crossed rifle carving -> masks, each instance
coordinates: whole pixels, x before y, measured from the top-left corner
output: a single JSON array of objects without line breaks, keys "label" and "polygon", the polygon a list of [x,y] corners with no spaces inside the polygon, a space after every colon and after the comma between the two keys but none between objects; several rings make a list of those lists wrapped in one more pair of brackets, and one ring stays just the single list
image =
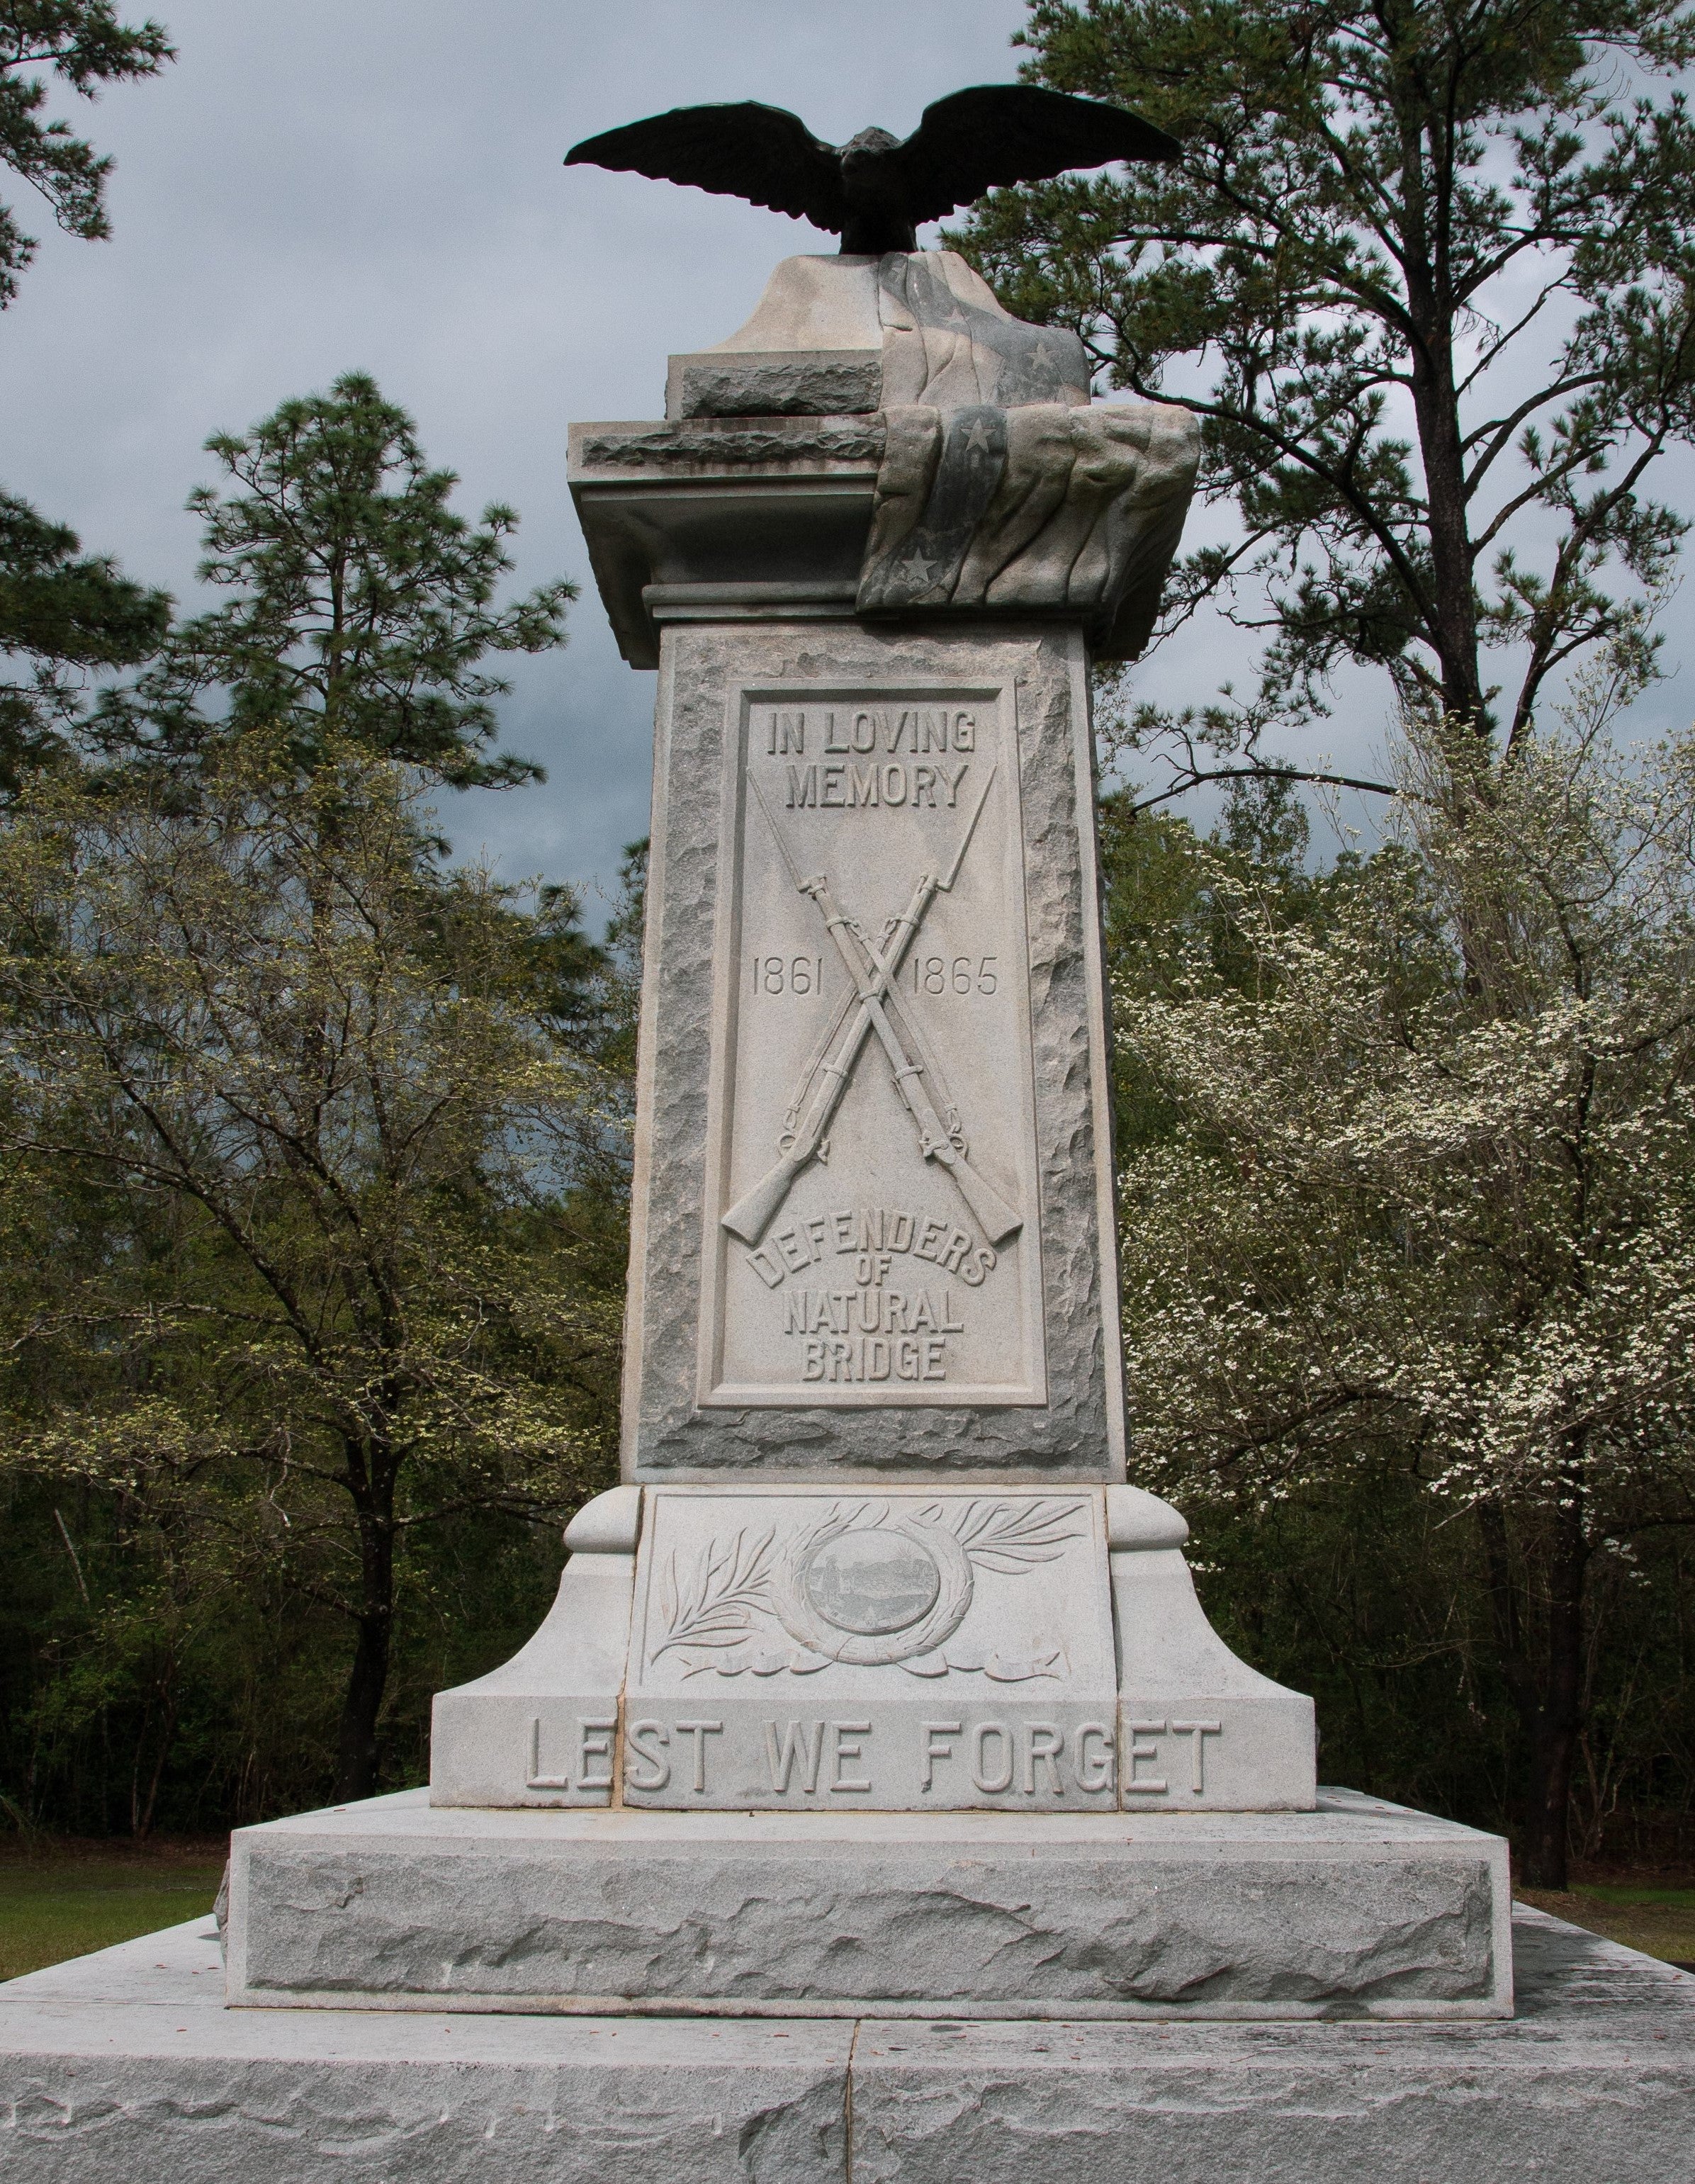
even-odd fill
[{"label": "crossed rifle carving", "polygon": [[[751,772],[749,781],[795,888],[817,909],[848,971],[853,989],[825,1034],[818,1058],[808,1064],[789,1112],[791,1123],[814,1079],[817,1084],[805,1118],[784,1132],[778,1159],[754,1187],[722,1217],[722,1226],[751,1246],[758,1244],[800,1172],[815,1159],[827,1158],[828,1129],[866,1042],[875,1033],[890,1063],[896,1090],[917,1130],[922,1156],[945,1167],[989,1242],[999,1247],[1019,1230],[1023,1219],[970,1164],[962,1134],[943,1123],[925,1080],[928,1051],[894,989],[895,979],[934,898],[954,886],[995,779],[991,767],[948,870],[923,872],[906,907],[877,941],[839,909],[825,874],[803,875]],[[829,1046],[845,1020],[838,1045]],[[932,1061],[928,1073],[940,1078]]]}]

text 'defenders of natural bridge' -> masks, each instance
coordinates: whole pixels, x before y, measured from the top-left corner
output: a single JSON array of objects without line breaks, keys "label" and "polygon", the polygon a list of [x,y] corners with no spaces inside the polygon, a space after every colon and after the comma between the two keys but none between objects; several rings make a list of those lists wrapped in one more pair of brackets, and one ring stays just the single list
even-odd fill
[{"label": "text 'defenders of natural bridge'", "polygon": [[722,866],[731,883],[717,933],[716,990],[728,1022],[715,1072],[700,1397],[705,1404],[1034,1403],[1044,1398],[1029,1000],[1017,746],[1010,691],[743,688],[725,759]]}]

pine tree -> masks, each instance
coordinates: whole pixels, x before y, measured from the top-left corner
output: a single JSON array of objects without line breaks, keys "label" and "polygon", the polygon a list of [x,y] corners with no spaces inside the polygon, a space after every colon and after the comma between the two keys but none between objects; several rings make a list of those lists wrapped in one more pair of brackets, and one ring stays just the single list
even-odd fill
[{"label": "pine tree", "polygon": [[[150,19],[134,27],[120,23],[110,0],[0,0],[0,159],[44,196],[60,228],[86,240],[104,239],[110,235],[104,188],[113,164],[60,120],[43,120],[51,75],[90,100],[107,84],[139,80],[157,74],[176,54],[162,26]],[[17,293],[18,276],[34,256],[36,242],[21,230],[8,207],[0,206],[0,309]],[[44,68],[49,75],[24,73]]]},{"label": "pine tree", "polygon": [[503,606],[493,602],[497,582],[511,566],[505,544],[518,520],[510,508],[491,504],[475,525],[449,507],[454,473],[427,466],[411,420],[361,373],[340,377],[328,393],[290,400],[244,435],[217,435],[209,443],[236,489],[198,488],[189,502],[205,523],[202,579],[232,594],[223,604],[179,625],[152,666],[129,688],[108,694],[97,727],[108,752],[161,760],[181,773],[233,737],[280,731],[301,771],[309,773],[328,747],[348,743],[460,788],[542,778],[538,766],[490,749],[497,730],[492,700],[509,687],[482,666],[489,652],[538,653],[564,644],[563,610],[577,587],[558,580]]},{"label": "pine tree", "polygon": [[1113,386],[1189,404],[1203,421],[1205,498],[1233,510],[1232,536],[1190,554],[1168,593],[1168,627],[1210,604],[1267,638],[1257,688],[1206,706],[1132,712],[1129,740],[1170,756],[1174,783],[1265,766],[1275,739],[1322,716],[1333,671],[1352,662],[1386,671],[1401,703],[1508,754],[1535,728],[1539,706],[1573,665],[1604,659],[1625,699],[1655,674],[1654,611],[1671,584],[1687,518],[1648,492],[1656,465],[1695,435],[1695,126],[1682,92],[1654,84],[1695,59],[1695,15],[1675,0],[1034,0],[1025,40],[1041,81],[1141,110],[1181,140],[1181,159],[998,192],[970,225],[964,242],[1013,309],[1077,327]]},{"label": "pine tree", "polygon": [[0,490],[0,649],[26,671],[26,677],[0,682],[0,797],[10,800],[33,770],[60,755],[75,743],[82,714],[81,671],[137,665],[155,652],[170,622],[170,599],[124,578],[106,557],[83,557],[74,531],[47,521],[25,503]]},{"label": "pine tree", "polygon": [[[169,598],[131,583],[103,557],[83,557],[75,532],[43,519],[25,502],[0,490],[0,650],[26,669],[26,678],[0,682],[0,795],[11,796],[32,769],[61,755],[81,713],[81,671],[136,665],[153,655],[169,621]],[[103,85],[154,75],[174,54],[163,28],[150,20],[133,28],[120,23],[109,0],[0,0],[0,160],[42,193],[64,231],[87,240],[110,234],[103,193],[112,163],[62,122],[41,118],[50,89],[47,77],[23,72],[41,68],[91,99]],[[11,302],[36,246],[0,204],[0,310]]]}]

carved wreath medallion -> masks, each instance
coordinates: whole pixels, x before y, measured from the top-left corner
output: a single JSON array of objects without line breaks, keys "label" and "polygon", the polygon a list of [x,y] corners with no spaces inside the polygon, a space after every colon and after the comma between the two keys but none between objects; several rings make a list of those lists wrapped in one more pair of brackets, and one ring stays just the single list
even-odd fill
[{"label": "carved wreath medallion", "polygon": [[[687,1674],[809,1674],[833,1662],[856,1666],[902,1665],[918,1676],[976,1669],[1004,1682],[1052,1674],[1059,1650],[1027,1661],[944,1652],[971,1607],[978,1568],[1016,1575],[1057,1557],[1086,1527],[1085,1506],[1073,1500],[977,1498],[917,1506],[878,1501],[838,1501],[816,1522],[797,1526],[779,1542],[775,1528],[714,1537],[685,1559],[672,1555],[658,1590],[663,1633],[650,1658],[675,1650],[685,1656]],[[795,1644],[771,1644],[772,1620]]]},{"label": "carved wreath medallion", "polygon": [[973,1597],[973,1566],[958,1538],[928,1511],[914,1514],[837,1505],[820,1524],[793,1533],[774,1566],[770,1603],[786,1630],[803,1645],[827,1658],[853,1665],[880,1665],[928,1652],[951,1635],[965,1616]]}]

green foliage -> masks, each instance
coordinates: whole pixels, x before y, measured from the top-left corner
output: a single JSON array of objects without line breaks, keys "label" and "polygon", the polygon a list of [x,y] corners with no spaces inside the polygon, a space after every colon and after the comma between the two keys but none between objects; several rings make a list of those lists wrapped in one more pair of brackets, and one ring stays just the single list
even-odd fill
[{"label": "green foliage", "polygon": [[[0,1261],[14,1269],[0,1396],[9,1433],[4,1485],[20,1563],[6,1706],[8,1773],[20,1810],[144,1834],[160,1822],[357,1793],[420,1767],[429,1692],[507,1652],[538,1618],[557,1563],[556,1523],[608,1476],[622,1306],[632,1008],[622,963],[587,939],[572,890],[520,891],[441,864],[427,799],[432,785],[518,782],[538,770],[496,755],[489,654],[557,646],[569,584],[497,604],[511,511],[468,522],[449,507],[453,474],[427,466],[408,417],[354,374],[215,447],[237,490],[193,496],[206,524],[205,577],[231,596],[169,633],[153,665],[75,730],[90,764],[25,781],[0,841]],[[75,542],[42,532],[62,575]]]},{"label": "green foliage", "polygon": [[1358,662],[1386,671],[1404,705],[1516,739],[1531,730],[1545,690],[1575,659],[1603,660],[1626,695],[1655,672],[1652,613],[1670,585],[1687,520],[1646,493],[1653,466],[1695,429],[1695,351],[1688,300],[1695,255],[1695,129],[1681,91],[1653,96],[1652,81],[1695,58],[1695,18],[1673,0],[1473,0],[1461,8],[1321,0],[1033,0],[1026,38],[1040,81],[1140,109],[1182,141],[1181,161],[1000,192],[972,220],[962,242],[1015,312],[1075,326],[1113,384],[1155,398],[1168,388],[1203,421],[1205,499],[1233,510],[1232,535],[1188,555],[1168,593],[1168,628],[1210,604],[1268,638],[1255,690],[1174,714],[1140,705],[1118,723],[1128,744],[1163,750],[1181,783],[1264,765],[1270,738],[1322,716],[1333,671]]},{"label": "green foliage", "polygon": [[[536,1615],[554,1551],[512,1552],[525,1527],[552,1526],[609,1477],[619,1335],[626,1085],[594,1056],[600,962],[555,897],[540,915],[484,874],[434,864],[416,783],[344,744],[303,780],[287,751],[255,734],[207,756],[187,805],[162,770],[38,784],[0,836],[1,1150],[5,1156],[7,1463],[16,1523],[49,1550],[20,1601],[20,1634],[36,1659],[14,1716],[14,1763],[43,1803],[43,1774],[72,1772],[86,1731],[126,1725],[124,1823],[144,1833],[170,1774],[200,1760],[229,1799],[322,1787],[332,1748],[344,1792],[379,1779],[377,1738],[396,1645],[408,1664],[398,1702],[410,1720],[434,1671]],[[459,1635],[467,1559],[485,1552],[498,1571],[475,1636]],[[410,1729],[392,1763],[421,1757]],[[231,1728],[248,1730],[236,1771]]]},{"label": "green foliage", "polygon": [[[1494,1829],[1508,1824],[1529,1852],[1531,1740],[1503,1676],[1482,1541],[1475,1519],[1433,1497],[1415,1470],[1384,1463],[1291,1492],[1271,1504],[1216,1490],[1196,1503],[1193,1557],[1207,1613],[1233,1647],[1279,1680],[1315,1696],[1320,1733],[1320,1777]],[[1581,1721],[1572,1764],[1570,1825],[1573,1856],[1687,1864],[1695,1832],[1695,1543],[1679,1527],[1598,1547],[1591,1566],[1577,1701]]]},{"label": "green foliage", "polygon": [[[1103,876],[1104,938],[1118,1014],[1135,1003],[1179,993],[1199,953],[1218,978],[1237,988],[1254,990],[1263,968],[1242,944],[1224,890],[1235,884],[1257,884],[1260,900],[1280,924],[1321,922],[1329,891],[1306,867],[1311,832],[1304,811],[1285,780],[1248,778],[1235,783],[1218,829],[1203,843],[1185,820],[1143,808],[1128,788],[1109,792],[1099,802],[1099,840]],[[1120,1039],[1114,1049],[1114,1133],[1120,1162],[1169,1139],[1178,1117],[1158,1078],[1129,1039]]]},{"label": "green foliage", "polygon": [[563,610],[577,587],[559,580],[503,606],[493,603],[499,579],[512,566],[505,545],[518,521],[510,509],[491,504],[475,526],[449,507],[454,473],[427,465],[410,419],[362,374],[346,374],[326,394],[288,401],[244,436],[218,435],[207,443],[239,491],[196,490],[189,504],[205,521],[202,579],[234,594],[224,604],[176,627],[155,664],[129,688],[108,694],[96,727],[106,752],[164,762],[179,776],[224,741],[257,731],[282,736],[295,765],[309,772],[329,748],[347,741],[460,788],[541,779],[540,768],[509,755],[487,755],[497,730],[492,701],[509,687],[481,665],[491,652],[538,653],[564,644]]},{"label": "green foliage", "polygon": [[0,797],[13,797],[31,771],[63,755],[74,742],[82,700],[77,671],[136,665],[151,656],[163,638],[170,617],[170,598],[124,579],[106,557],[81,557],[78,538],[68,527],[47,522],[21,500],[0,490],[0,652],[29,670],[29,680],[0,682]]},{"label": "green foliage", "polygon": [[[63,120],[43,120],[49,77],[22,71],[43,69],[83,97],[93,99],[103,85],[153,76],[175,55],[164,29],[150,19],[134,27],[120,23],[110,0],[0,0],[0,159],[44,195],[61,229],[88,240],[109,235],[103,192],[112,162],[73,133]],[[32,259],[36,243],[19,227],[9,209],[0,205],[0,309],[15,296],[19,275]]]},{"label": "green foliage", "polygon": [[[1402,1692],[1451,1671],[1481,1721],[1504,1704],[1511,1732],[1474,1735],[1467,1769],[1447,1765],[1447,1797],[1478,1808],[1484,1773],[1508,1753],[1532,1871],[1559,1886],[1572,1798],[1586,1778],[1617,1789],[1609,1717],[1631,1715],[1636,1775],[1665,1688],[1692,1691],[1687,1660],[1659,1680],[1603,1658],[1625,1625],[1639,1660],[1675,1657],[1682,1642],[1633,1614],[1646,1589],[1675,1600],[1687,1555],[1664,1536],[1695,1521],[1695,1047],[1687,996],[1695,936],[1695,749],[1687,738],[1630,766],[1576,727],[1496,772],[1472,738],[1416,731],[1405,754],[1402,835],[1372,860],[1306,876],[1264,833],[1203,844],[1174,822],[1136,816],[1161,847],[1108,866],[1121,892],[1153,878],[1154,915],[1113,908],[1121,1078],[1134,1096],[1121,1186],[1128,1359],[1140,1476],[1225,1529],[1242,1600],[1299,1628],[1310,1681],[1336,1681],[1356,1641],[1362,1663],[1397,1658]],[[1354,1596],[1372,1554],[1383,1557],[1363,1623]],[[1372,1779],[1403,1763],[1380,1738]],[[1349,1702],[1363,1754],[1372,1708]]]},{"label": "green foliage", "polygon": [[[62,756],[81,719],[81,670],[136,665],[154,653],[169,621],[170,599],[129,582],[103,557],[84,557],[72,530],[45,521],[22,500],[0,490],[0,651],[26,678],[0,681],[0,798],[13,795],[31,770]],[[60,120],[43,121],[48,81],[19,71],[45,66],[81,94],[92,98],[102,84],[154,75],[174,55],[163,31],[150,20],[134,29],[120,23],[109,0],[0,0],[0,160],[42,191],[65,231],[92,240],[109,234],[103,194],[110,164]],[[11,301],[36,246],[0,205],[0,309]]]}]

